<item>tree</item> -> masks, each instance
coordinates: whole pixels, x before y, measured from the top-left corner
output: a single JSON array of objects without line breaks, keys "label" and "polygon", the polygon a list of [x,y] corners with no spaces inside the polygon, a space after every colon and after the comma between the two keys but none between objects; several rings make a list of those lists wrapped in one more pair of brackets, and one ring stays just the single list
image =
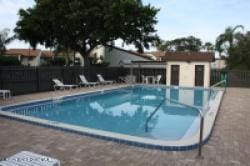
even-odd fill
[{"label": "tree", "polygon": [[15,31],[19,39],[28,42],[35,48],[37,44],[41,44],[47,47],[62,47],[66,50],[72,50],[80,52],[87,63],[88,61],[88,56],[91,50],[98,45],[112,44],[116,39],[122,39],[125,44],[134,44],[139,51],[142,52],[144,47],[149,48],[151,44],[158,38],[156,34],[155,25],[157,23],[156,16],[159,10],[153,7],[149,4],[145,5],[139,0],[107,0],[103,1],[97,0],[76,0],[72,1],[68,0],[35,0],[35,6],[26,10],[22,9],[19,12],[20,18],[16,26]]},{"label": "tree", "polygon": [[202,47],[203,50],[209,52],[213,52],[215,50],[215,46],[210,42],[208,42],[204,43],[204,45]]},{"label": "tree", "polygon": [[3,55],[6,50],[6,45],[9,44],[13,39],[14,41],[14,37],[8,37],[9,35],[10,30],[8,29],[2,29],[4,30],[0,31],[0,55]]},{"label": "tree", "polygon": [[229,69],[242,69],[249,70],[250,68],[250,32],[245,33],[247,34],[242,34],[240,38],[238,40],[236,44],[235,42],[229,50],[228,65]]},{"label": "tree", "polygon": [[238,25],[234,27],[230,27],[226,28],[225,32],[221,34],[217,37],[216,42],[215,48],[219,53],[220,57],[224,51],[225,54],[228,54],[228,50],[232,48],[234,43],[242,36],[240,32],[237,32],[238,29],[240,29],[244,30],[244,26],[240,25]]},{"label": "tree", "polygon": [[157,48],[162,51],[183,51],[187,52],[192,51],[196,52],[201,50],[202,46],[202,41],[198,38],[191,36],[187,37],[179,38],[173,40],[167,41],[161,40],[159,44],[158,42]]}]

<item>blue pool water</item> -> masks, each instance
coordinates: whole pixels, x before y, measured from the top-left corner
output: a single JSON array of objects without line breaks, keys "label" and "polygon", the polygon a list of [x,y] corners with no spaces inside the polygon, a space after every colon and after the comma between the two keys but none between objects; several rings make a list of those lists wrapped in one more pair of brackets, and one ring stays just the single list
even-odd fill
[{"label": "blue pool water", "polygon": [[[58,101],[50,101],[40,104],[13,108],[10,110],[14,113],[63,123],[107,131],[135,136],[163,140],[178,140],[182,138],[191,136],[197,132],[199,125],[197,119],[199,116],[198,112],[195,108],[184,106],[172,101],[166,100],[166,98],[179,101],[198,108],[202,108],[209,100],[213,100],[213,96],[217,93],[214,91],[210,91],[203,89],[175,89],[166,87],[136,86],[119,89],[74,97],[68,97]],[[156,110],[157,106],[160,109]]]}]

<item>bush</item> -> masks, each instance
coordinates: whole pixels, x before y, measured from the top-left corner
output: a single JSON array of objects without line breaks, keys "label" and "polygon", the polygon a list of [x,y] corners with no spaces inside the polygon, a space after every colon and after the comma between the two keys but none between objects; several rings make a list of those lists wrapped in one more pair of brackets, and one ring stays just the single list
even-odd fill
[{"label": "bush", "polygon": [[0,66],[16,66],[21,65],[20,60],[19,62],[18,57],[10,56],[0,56]]},{"label": "bush", "polygon": [[64,66],[66,63],[66,61],[64,57],[55,57],[52,62],[53,65],[60,66]]},{"label": "bush", "polygon": [[49,59],[45,61],[42,65],[43,66],[53,66],[51,65],[58,66],[65,66],[66,62],[66,61],[64,57],[56,57],[53,59]]}]

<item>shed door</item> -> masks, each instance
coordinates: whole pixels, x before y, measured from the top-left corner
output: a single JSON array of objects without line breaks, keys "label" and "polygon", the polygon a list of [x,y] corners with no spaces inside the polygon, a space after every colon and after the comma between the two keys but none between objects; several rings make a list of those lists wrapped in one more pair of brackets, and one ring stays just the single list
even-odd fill
[{"label": "shed door", "polygon": [[180,66],[178,65],[171,65],[171,85],[178,86],[179,86],[179,72]]},{"label": "shed door", "polygon": [[195,68],[195,86],[204,86],[204,65],[196,65]]}]

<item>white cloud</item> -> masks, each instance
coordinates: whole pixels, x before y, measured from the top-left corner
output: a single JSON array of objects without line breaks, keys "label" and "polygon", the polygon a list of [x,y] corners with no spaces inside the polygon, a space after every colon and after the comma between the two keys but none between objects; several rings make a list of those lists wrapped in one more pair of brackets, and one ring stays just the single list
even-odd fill
[{"label": "white cloud", "polygon": [[0,0],[0,17],[2,16],[11,15],[15,15],[17,14],[19,9],[21,8],[25,8],[29,7],[33,5],[33,1],[29,0]]},{"label": "white cloud", "polygon": [[[23,8],[25,9],[32,6],[34,3],[34,1],[32,0],[0,0],[0,29],[8,28],[9,29],[13,30],[18,19],[18,13],[19,9]],[[11,48],[15,48],[13,47],[19,48],[28,47],[28,45],[23,42],[19,41],[16,40],[6,47]],[[12,33],[9,35],[13,35],[13,31]]]},{"label": "white cloud", "polygon": [[[145,4],[149,3],[154,6],[161,9],[161,10],[157,16],[159,21],[156,27],[158,30],[158,35],[165,40],[169,40],[174,38],[187,36],[194,35],[200,38],[204,41],[209,41],[214,42],[216,37],[219,33],[223,32],[227,26],[232,26],[240,24],[244,25],[246,30],[250,30],[250,22],[248,21],[250,17],[249,9],[250,7],[250,1],[246,0],[142,0]],[[25,8],[30,7],[34,4],[34,0],[0,0],[0,29],[7,28],[13,29],[18,19],[17,11],[21,8]],[[17,41],[12,43],[9,47],[21,47],[28,46],[21,42]],[[130,49],[134,49],[134,46],[125,46],[125,48]],[[121,46],[121,41],[116,41],[117,46]]]}]

